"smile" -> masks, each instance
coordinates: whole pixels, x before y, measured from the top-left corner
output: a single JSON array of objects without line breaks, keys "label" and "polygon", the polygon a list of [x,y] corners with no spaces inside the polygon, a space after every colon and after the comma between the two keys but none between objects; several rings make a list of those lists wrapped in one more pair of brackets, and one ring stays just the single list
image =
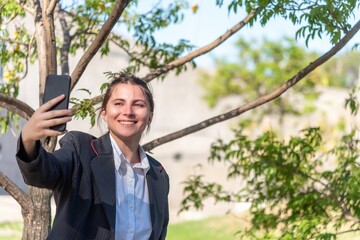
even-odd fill
[{"label": "smile", "polygon": [[119,121],[120,124],[127,125],[131,125],[136,124],[136,121]]}]

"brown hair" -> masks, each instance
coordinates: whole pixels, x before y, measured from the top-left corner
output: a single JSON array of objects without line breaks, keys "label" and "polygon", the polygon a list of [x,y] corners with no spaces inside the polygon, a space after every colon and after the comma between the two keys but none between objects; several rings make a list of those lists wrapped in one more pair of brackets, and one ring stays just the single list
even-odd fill
[{"label": "brown hair", "polygon": [[150,106],[150,112],[154,112],[154,104],[153,95],[146,82],[139,78],[129,73],[123,72],[119,72],[121,73],[114,74],[112,80],[109,84],[103,98],[102,104],[100,108],[101,111],[105,109],[108,102],[116,86],[120,84],[130,84],[139,86],[143,92],[146,96]]}]

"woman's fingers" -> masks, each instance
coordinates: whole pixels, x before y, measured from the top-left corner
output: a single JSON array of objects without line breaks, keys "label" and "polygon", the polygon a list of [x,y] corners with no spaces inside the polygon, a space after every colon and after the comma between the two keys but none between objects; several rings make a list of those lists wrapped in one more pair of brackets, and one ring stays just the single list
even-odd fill
[{"label": "woman's fingers", "polygon": [[62,95],[60,95],[50,100],[39,107],[39,110],[44,112],[47,111],[48,111],[53,107],[59,103],[63,100],[64,100],[65,96],[63,93]]},{"label": "woman's fingers", "polygon": [[[66,123],[72,120],[72,118],[68,116],[64,116],[60,114],[50,114],[50,116],[60,116],[62,117],[49,118],[45,118],[43,115],[49,115],[47,112],[40,115],[42,115],[34,118],[31,118],[24,126],[22,132],[24,141],[33,141],[40,140],[41,138],[49,136],[52,137],[60,135],[64,133],[56,130],[52,130],[50,127],[58,125],[64,123]],[[60,112],[62,111],[64,110],[60,110]]]},{"label": "woman's fingers", "polygon": [[43,134],[44,138],[45,136],[48,137],[56,137],[64,134],[66,131],[65,132],[61,132],[56,130],[48,129],[44,129],[43,132],[42,136]]},{"label": "woman's fingers", "polygon": [[[65,109],[61,110],[52,110],[44,112],[41,114],[41,118],[44,120],[57,119],[63,117],[70,117],[72,114],[72,110],[68,109]],[[56,123],[55,125],[57,125]]]},{"label": "woman's fingers", "polygon": [[44,121],[43,122],[43,128],[48,128],[65,123],[69,122],[73,119],[67,115],[61,115],[61,117],[50,118]]}]

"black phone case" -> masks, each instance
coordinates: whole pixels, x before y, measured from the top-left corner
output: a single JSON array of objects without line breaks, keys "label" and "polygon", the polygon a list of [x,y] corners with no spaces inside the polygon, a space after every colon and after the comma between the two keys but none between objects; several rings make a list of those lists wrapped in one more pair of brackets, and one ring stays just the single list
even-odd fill
[{"label": "black phone case", "polygon": [[[69,102],[70,87],[71,81],[71,77],[66,75],[48,75],[46,78],[45,90],[44,91],[43,103],[45,103],[50,100],[60,95],[65,94],[65,98],[61,102],[54,106],[51,110],[66,109],[68,108]],[[64,131],[66,130],[66,123],[62,124],[50,127],[51,129],[63,132]]]}]

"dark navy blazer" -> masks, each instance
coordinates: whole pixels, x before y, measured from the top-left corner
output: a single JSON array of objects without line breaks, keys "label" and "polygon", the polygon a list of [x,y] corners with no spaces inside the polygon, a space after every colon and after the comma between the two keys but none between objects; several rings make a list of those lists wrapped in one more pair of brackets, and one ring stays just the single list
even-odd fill
[{"label": "dark navy blazer", "polygon": [[[47,239],[115,239],[116,200],[114,159],[109,134],[97,138],[82,132],[70,131],[59,141],[61,148],[52,153],[48,153],[38,144],[39,153],[36,159],[28,161],[20,137],[18,142],[17,161],[24,179],[27,184],[35,187],[46,188],[53,190],[57,208],[52,229]],[[150,168],[146,177],[148,185],[152,226],[151,240],[165,239],[169,217],[168,206],[169,178],[162,165],[148,154]]]}]

